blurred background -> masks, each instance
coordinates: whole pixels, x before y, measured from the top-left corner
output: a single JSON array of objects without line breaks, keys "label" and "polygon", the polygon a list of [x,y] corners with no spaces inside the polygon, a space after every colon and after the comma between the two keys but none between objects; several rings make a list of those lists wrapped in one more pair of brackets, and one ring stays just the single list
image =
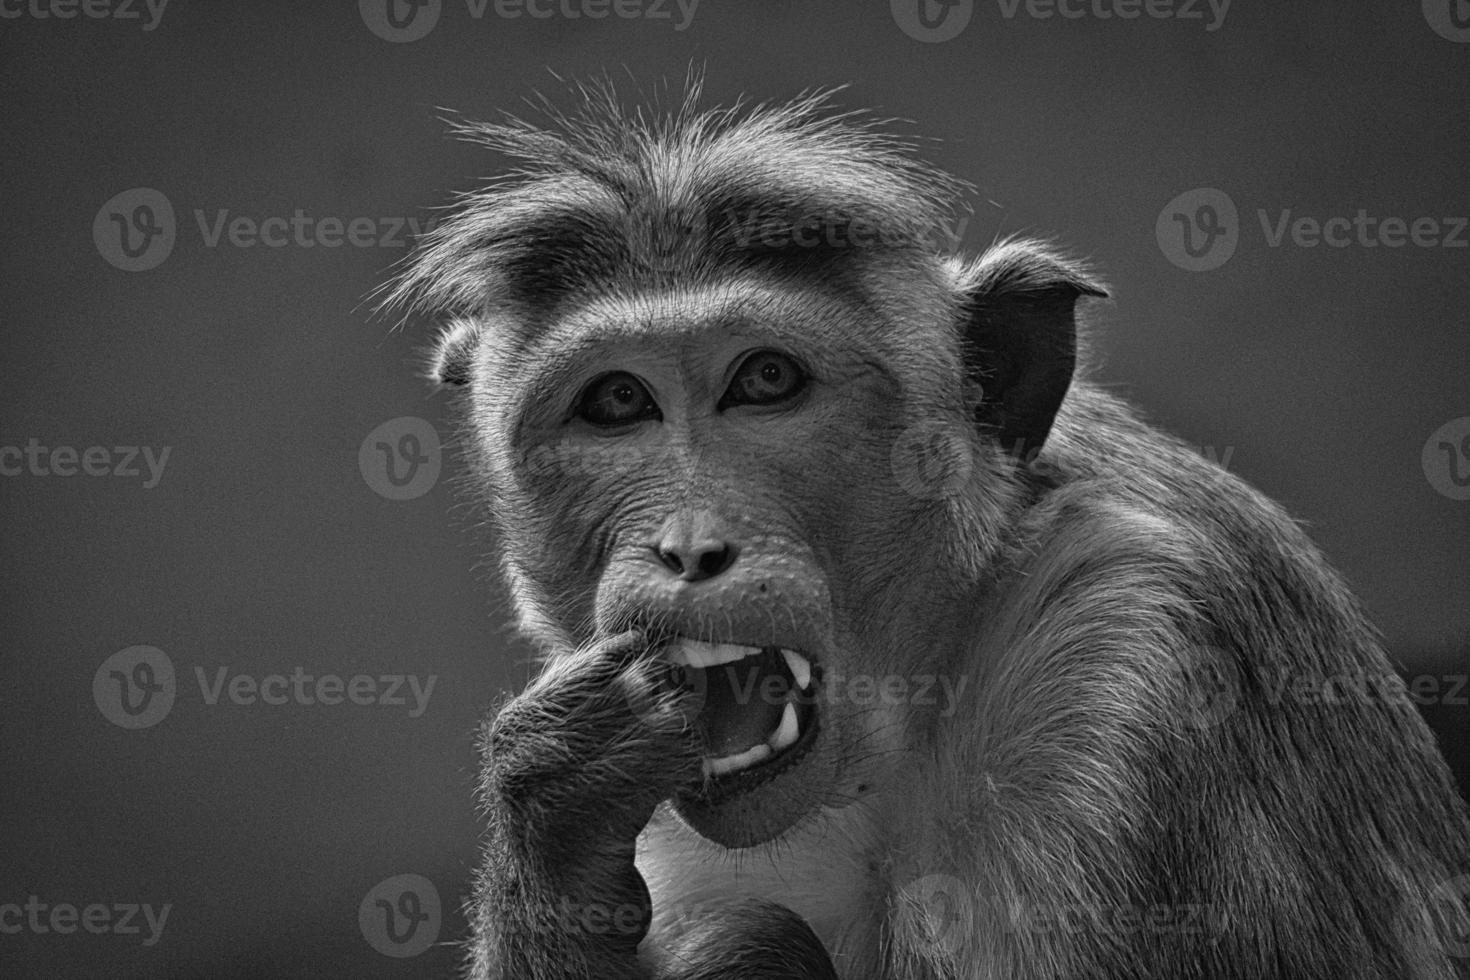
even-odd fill
[{"label": "blurred background", "polygon": [[1382,4],[959,0],[880,3],[635,0],[343,0],[321,3],[0,0],[0,194],[0,528],[0,782],[1,977],[193,978],[451,976],[476,849],[473,731],[484,710],[528,677],[527,650],[511,634],[498,582],[449,482],[458,469],[442,401],[417,378],[423,326],[392,332],[364,302],[436,209],[507,163],[447,137],[438,106],[485,118],[572,79],[608,72],[632,95],[703,66],[711,101],[775,99],[845,82],[839,103],[899,118],[937,163],[974,183],[973,214],[954,229],[969,250],[1014,231],[1048,234],[1096,260],[1116,292],[1097,329],[1100,378],[1301,517],[1368,606],[1464,784],[1470,777],[1470,564],[1470,230],[1470,29],[1457,28],[1455,0]]}]

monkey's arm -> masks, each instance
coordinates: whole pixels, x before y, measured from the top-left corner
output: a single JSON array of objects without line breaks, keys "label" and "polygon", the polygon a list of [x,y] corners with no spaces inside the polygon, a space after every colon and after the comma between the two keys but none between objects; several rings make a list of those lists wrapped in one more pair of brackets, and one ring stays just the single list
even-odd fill
[{"label": "monkey's arm", "polygon": [[481,795],[488,822],[484,865],[477,884],[471,977],[511,980],[645,980],[636,953],[651,917],[648,890],[634,866],[635,839],[661,798],[698,774],[698,759],[682,718],[668,698],[656,696],[643,636],[630,632],[581,651],[548,668],[523,694],[506,704],[484,733]]},{"label": "monkey's arm", "polygon": [[837,980],[827,954],[806,923],[786,908],[766,903],[744,903],[690,923],[677,942],[660,952],[658,968],[641,963],[637,951],[651,921],[651,898],[634,862],[636,840],[658,802],[699,776],[699,755],[675,697],[659,691],[642,634],[629,633],[598,644],[542,674],[523,694],[508,703],[487,727],[483,740],[482,802],[488,817],[485,863],[477,884],[475,935],[470,974],[474,980],[702,980],[737,976],[744,980]]}]

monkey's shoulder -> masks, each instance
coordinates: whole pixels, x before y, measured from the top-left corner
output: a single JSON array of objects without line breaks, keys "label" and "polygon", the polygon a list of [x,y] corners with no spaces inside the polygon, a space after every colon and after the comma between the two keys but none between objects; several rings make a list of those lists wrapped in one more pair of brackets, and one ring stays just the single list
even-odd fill
[{"label": "monkey's shoulder", "polygon": [[1323,651],[1323,656],[1376,666],[1384,662],[1375,635],[1354,596],[1314,542],[1284,508],[1229,469],[1235,447],[1195,446],[1149,423],[1130,405],[1093,385],[1079,384],[1069,396],[1043,452],[1033,464],[1042,484],[1023,521],[1021,557],[1029,576],[1055,584],[1054,598],[1097,603],[1123,602],[1132,610],[1151,608],[1176,630],[1198,642],[1234,646],[1266,657],[1284,641]]}]

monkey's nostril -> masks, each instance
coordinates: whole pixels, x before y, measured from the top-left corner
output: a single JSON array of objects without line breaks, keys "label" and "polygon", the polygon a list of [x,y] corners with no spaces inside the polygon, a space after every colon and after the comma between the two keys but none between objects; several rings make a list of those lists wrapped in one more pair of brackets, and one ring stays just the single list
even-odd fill
[{"label": "monkey's nostril", "polygon": [[680,547],[661,546],[654,549],[661,563],[672,572],[687,581],[698,581],[713,578],[728,570],[734,563],[738,550],[728,542],[712,541]]},{"label": "monkey's nostril", "polygon": [[671,571],[678,575],[682,575],[684,571],[684,564],[677,552],[673,550],[660,547],[654,549],[660,561]]},{"label": "monkey's nostril", "polygon": [[712,578],[722,573],[733,564],[735,556],[735,549],[726,542],[699,553],[697,566],[702,578]]}]

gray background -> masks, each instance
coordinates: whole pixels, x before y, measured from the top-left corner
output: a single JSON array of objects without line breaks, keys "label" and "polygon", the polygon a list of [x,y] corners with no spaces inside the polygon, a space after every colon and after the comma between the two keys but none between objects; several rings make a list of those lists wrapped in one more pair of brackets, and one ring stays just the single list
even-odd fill
[{"label": "gray background", "polygon": [[[1101,377],[1297,513],[1362,596],[1407,674],[1464,675],[1470,643],[1469,505],[1434,491],[1419,459],[1432,431],[1470,413],[1470,249],[1267,246],[1256,215],[1467,216],[1470,47],[1435,34],[1418,4],[1235,3],[1217,31],[1205,20],[1008,18],[989,0],[954,40],[923,44],[903,33],[885,3],[702,3],[686,30],[656,19],[472,18],[462,0],[449,0],[426,38],[396,45],[373,35],[354,4],[175,3],[151,32],[135,20],[1,19],[0,444],[172,446],[159,486],[122,478],[1,476],[0,902],[173,903],[161,942],[116,935],[0,935],[0,975],[11,977],[446,976],[464,923],[456,909],[476,857],[472,733],[481,712],[527,676],[526,650],[509,635],[501,593],[446,479],[413,501],[385,500],[359,473],[358,446],[373,428],[398,416],[422,416],[444,431],[444,404],[415,378],[423,326],[392,333],[362,305],[403,247],[208,247],[193,214],[422,217],[505,162],[445,137],[437,105],[484,117],[562,85],[547,73],[682,80],[691,63],[706,66],[711,100],[783,98],[806,88],[851,82],[840,103],[910,120],[935,161],[975,183],[968,248],[1017,230],[1049,233],[1098,260],[1117,293],[1100,326]],[[411,719],[405,706],[206,704],[192,672],[288,673],[299,664],[308,674],[436,674],[429,710]],[[376,882],[400,872],[428,876],[446,902],[440,945],[412,960],[376,954],[358,931],[357,904]],[[130,732],[107,722],[92,700],[92,677],[107,656],[138,643],[164,649],[180,673],[176,705],[156,727]],[[1223,189],[1240,209],[1239,247],[1221,269],[1189,273],[1170,263],[1155,238],[1155,219],[1170,199],[1199,186]],[[138,186],[161,190],[178,213],[178,242],[158,268],[129,274],[103,260],[90,229],[111,196]],[[1426,708],[1466,781],[1464,701]]]}]

